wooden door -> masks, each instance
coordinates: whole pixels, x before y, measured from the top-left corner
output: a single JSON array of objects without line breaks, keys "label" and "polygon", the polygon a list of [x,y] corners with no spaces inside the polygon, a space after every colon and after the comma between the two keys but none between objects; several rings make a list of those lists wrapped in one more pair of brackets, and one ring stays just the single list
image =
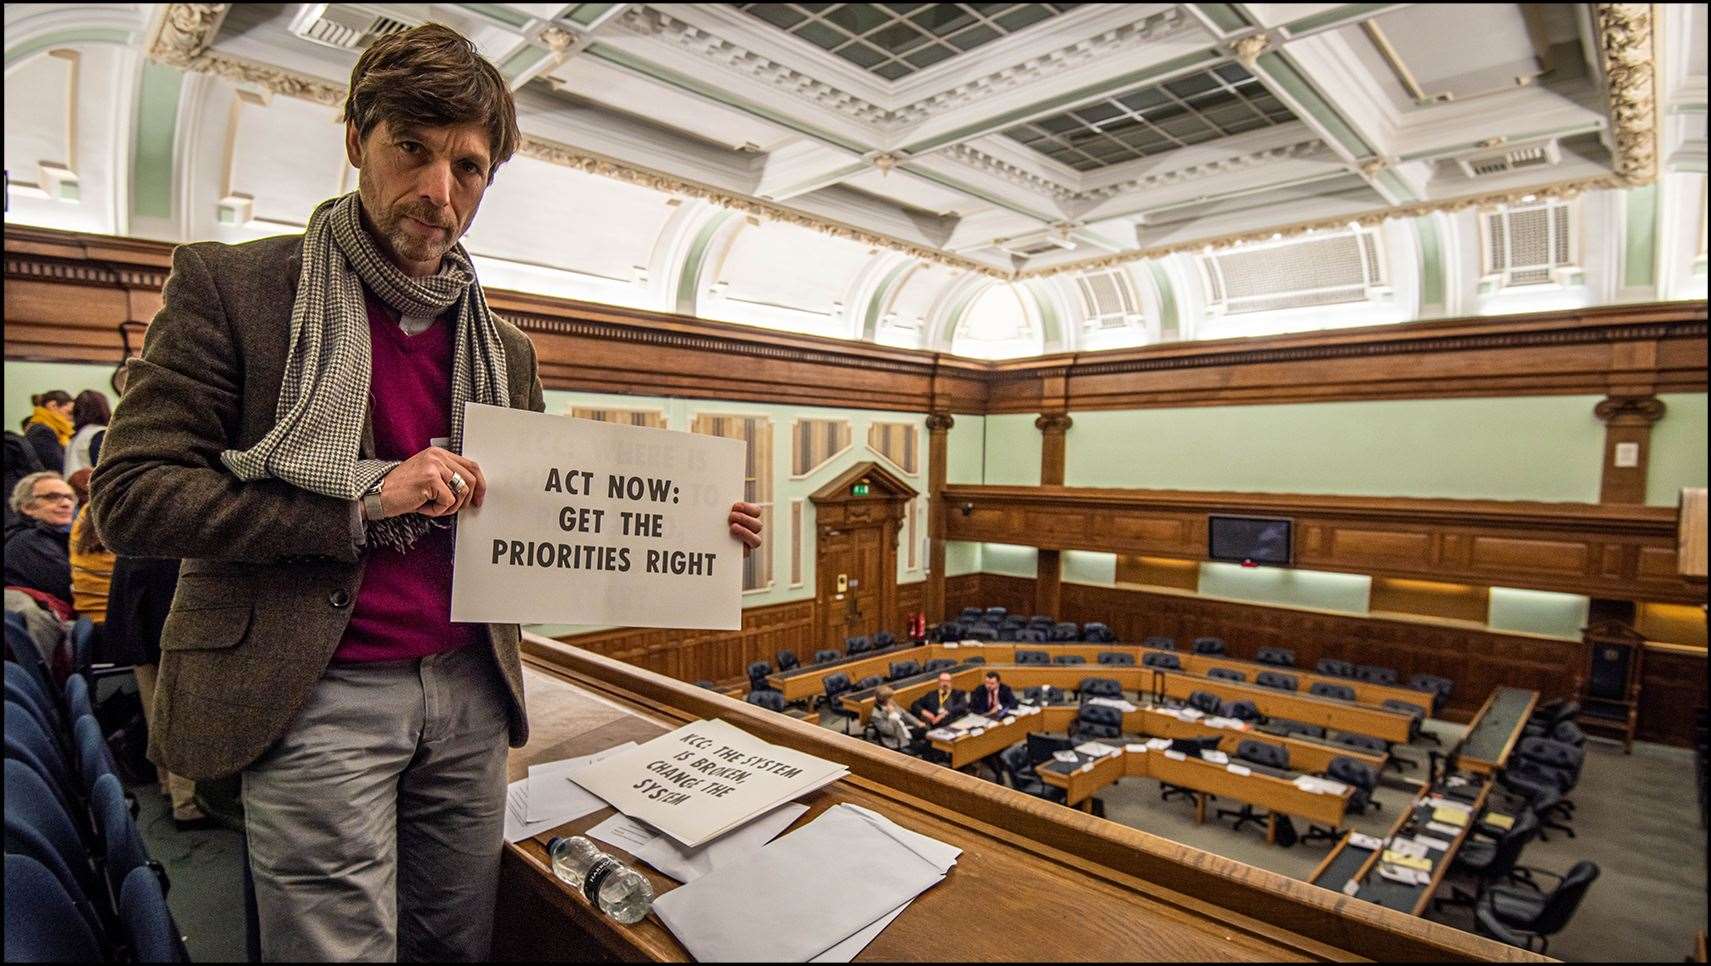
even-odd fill
[{"label": "wooden door", "polygon": [[[818,596],[824,621],[823,646],[841,649],[845,638],[856,636],[870,636],[884,629],[884,524],[824,531],[819,535],[817,562]],[[841,574],[846,579],[845,587],[840,593],[838,581]]]}]

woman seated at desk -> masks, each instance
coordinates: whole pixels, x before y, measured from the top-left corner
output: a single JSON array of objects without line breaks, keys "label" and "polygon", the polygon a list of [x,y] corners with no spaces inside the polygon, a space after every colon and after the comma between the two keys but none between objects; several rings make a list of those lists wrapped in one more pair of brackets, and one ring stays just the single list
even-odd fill
[{"label": "woman seated at desk", "polygon": [[882,685],[875,691],[876,703],[871,718],[883,745],[888,748],[918,755],[922,749],[922,741],[914,732],[925,730],[926,724],[900,705],[895,698],[895,692],[891,687]]}]

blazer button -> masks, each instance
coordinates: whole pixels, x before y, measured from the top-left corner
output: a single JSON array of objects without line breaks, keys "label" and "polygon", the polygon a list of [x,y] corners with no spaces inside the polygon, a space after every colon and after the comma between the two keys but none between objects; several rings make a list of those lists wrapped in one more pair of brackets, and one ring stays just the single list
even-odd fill
[{"label": "blazer button", "polygon": [[335,590],[330,594],[328,599],[331,606],[336,609],[342,609],[346,607],[350,604],[350,597],[347,591],[341,588]]}]

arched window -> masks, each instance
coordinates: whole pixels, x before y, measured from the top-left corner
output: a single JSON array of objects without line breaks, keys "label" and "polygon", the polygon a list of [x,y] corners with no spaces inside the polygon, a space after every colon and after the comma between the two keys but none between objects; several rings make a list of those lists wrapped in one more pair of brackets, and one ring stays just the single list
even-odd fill
[{"label": "arched window", "polygon": [[1016,286],[1008,284],[992,285],[973,301],[953,334],[951,350],[954,354],[986,359],[1007,358],[1039,354],[1043,351],[1043,337],[1040,327],[1031,317]]}]

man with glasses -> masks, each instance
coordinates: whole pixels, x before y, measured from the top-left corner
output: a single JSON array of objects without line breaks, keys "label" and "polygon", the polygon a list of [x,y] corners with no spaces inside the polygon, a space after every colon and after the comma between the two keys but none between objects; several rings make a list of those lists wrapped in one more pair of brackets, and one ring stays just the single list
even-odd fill
[{"label": "man with glasses", "polygon": [[76,509],[76,497],[72,488],[57,472],[43,471],[29,474],[18,481],[10,497],[10,506],[20,516],[4,532],[4,577],[6,585],[23,587],[49,594],[70,605],[72,598],[68,540]]}]

